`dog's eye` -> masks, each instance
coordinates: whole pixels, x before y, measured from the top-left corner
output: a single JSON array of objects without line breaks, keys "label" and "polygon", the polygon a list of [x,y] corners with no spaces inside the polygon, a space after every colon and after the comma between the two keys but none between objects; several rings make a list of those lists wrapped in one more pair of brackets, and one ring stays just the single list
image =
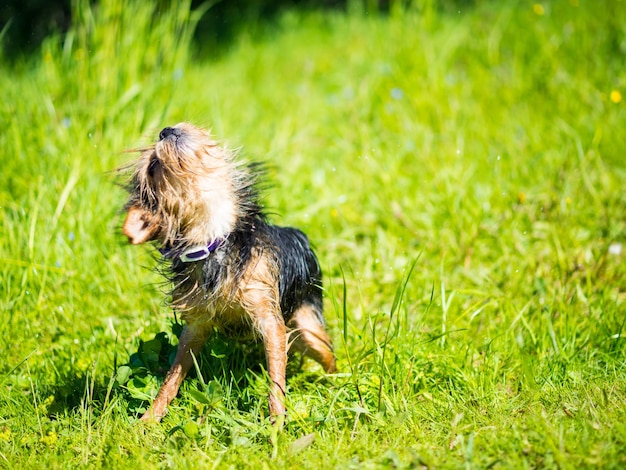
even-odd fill
[{"label": "dog's eye", "polygon": [[149,177],[154,177],[154,176],[160,165],[160,161],[156,158],[153,158],[150,162],[148,168],[148,173]]}]

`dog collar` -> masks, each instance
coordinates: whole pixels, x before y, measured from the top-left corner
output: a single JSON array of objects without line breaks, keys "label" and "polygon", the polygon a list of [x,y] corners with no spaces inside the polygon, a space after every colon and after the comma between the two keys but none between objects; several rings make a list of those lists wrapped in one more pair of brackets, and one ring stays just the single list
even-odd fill
[{"label": "dog collar", "polygon": [[169,258],[178,257],[183,263],[188,263],[200,261],[205,259],[222,245],[225,239],[219,238],[210,242],[206,245],[193,246],[182,251],[178,252],[172,248],[163,248],[159,249],[162,255]]}]

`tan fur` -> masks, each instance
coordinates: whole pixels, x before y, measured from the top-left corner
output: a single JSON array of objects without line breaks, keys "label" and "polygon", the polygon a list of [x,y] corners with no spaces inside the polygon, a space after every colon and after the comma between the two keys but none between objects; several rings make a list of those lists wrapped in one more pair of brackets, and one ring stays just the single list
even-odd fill
[{"label": "tan fur", "polygon": [[[144,231],[158,226],[161,232],[157,235],[165,243],[173,242],[177,236],[182,235],[191,244],[197,244],[229,234],[236,221],[238,201],[234,199],[233,186],[238,175],[233,160],[233,155],[214,141],[207,132],[185,123],[174,126],[184,131],[186,143],[183,152],[164,141],[157,142],[154,146],[144,149],[136,165],[135,176],[139,183],[139,191],[151,202],[159,207],[155,215],[136,206],[129,207],[136,212],[133,220],[140,219],[145,222],[144,227],[132,226],[127,218],[123,230],[125,235],[135,244],[145,236]],[[156,156],[162,165],[158,168],[156,177],[150,177],[149,168],[152,161]]]}]

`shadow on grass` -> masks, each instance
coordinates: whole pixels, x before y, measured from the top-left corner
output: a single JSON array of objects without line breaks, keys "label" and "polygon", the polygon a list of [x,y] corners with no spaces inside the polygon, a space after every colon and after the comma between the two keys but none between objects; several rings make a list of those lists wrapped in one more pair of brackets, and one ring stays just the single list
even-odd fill
[{"label": "shadow on grass", "polygon": [[[197,380],[197,387],[188,390],[193,400],[208,405],[214,400],[224,398],[224,390],[231,390],[229,402],[240,411],[248,412],[256,400],[250,400],[251,397],[264,397],[268,391],[258,389],[264,387],[267,380],[258,378],[265,377],[265,353],[261,342],[252,340],[244,342],[214,332],[205,345],[197,361],[197,367],[192,367],[186,380]],[[136,352],[131,354],[128,363],[117,368],[112,389],[121,391],[128,403],[129,413],[140,414],[144,412],[155,397],[176,355],[178,339],[182,331],[182,324],[173,323],[171,333],[159,332],[150,341],[141,341]],[[287,377],[301,373],[303,362],[301,356],[290,358],[287,369]],[[319,377],[300,374],[299,381],[317,381]]]},{"label": "shadow on grass", "polygon": [[[176,355],[178,340],[182,331],[182,324],[173,323],[170,332],[162,331],[149,340],[140,342],[137,348],[121,366],[114,365],[113,373],[94,373],[75,370],[67,371],[55,385],[44,391],[42,396],[48,397],[44,406],[49,417],[54,420],[68,411],[74,412],[84,410],[96,416],[102,413],[114,399],[123,402],[129,415],[138,417],[146,411],[154,399]],[[197,360],[197,367],[192,367],[183,385],[184,392],[193,403],[210,406],[220,401],[227,401],[227,407],[245,413],[251,412],[267,394],[264,350],[261,341],[242,342],[215,332],[208,340]],[[317,383],[324,378],[317,374],[302,371],[303,359],[299,356],[289,358],[286,376],[294,378],[297,384]]]},{"label": "shadow on grass", "polygon": [[[149,341],[141,341],[136,352],[131,354],[127,363],[117,368],[112,387],[112,391],[120,391],[127,399],[129,412],[135,414],[143,413],[155,397],[176,355],[178,339],[182,331],[182,324],[173,323],[171,332],[159,332]],[[265,358],[261,342],[240,342],[215,332],[208,340],[197,360],[197,367],[192,367],[185,380],[198,379],[202,392],[192,394],[195,399],[202,401],[202,394],[210,393],[207,384],[229,382],[229,388],[240,390],[248,388],[254,375],[262,374]],[[239,407],[245,407],[244,402]]]}]

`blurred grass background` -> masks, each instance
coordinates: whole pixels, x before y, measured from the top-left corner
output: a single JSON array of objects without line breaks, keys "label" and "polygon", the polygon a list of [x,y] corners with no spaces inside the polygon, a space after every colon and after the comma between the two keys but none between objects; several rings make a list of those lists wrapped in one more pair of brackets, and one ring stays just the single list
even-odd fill
[{"label": "blurred grass background", "polygon": [[[219,4],[73,1],[66,26],[23,51],[15,49],[11,27],[3,28],[2,91],[0,146],[5,156],[0,174],[0,352],[0,465],[10,468],[115,468],[142,465],[195,468],[205,466],[302,467],[619,467],[624,465],[626,380],[623,328],[626,317],[624,120],[626,14],[622,2],[555,1],[551,2],[427,1],[377,3],[356,1],[315,8],[284,4],[268,12],[262,4]],[[277,439],[265,416],[265,384],[256,355],[219,339],[207,347],[196,376],[188,379],[162,425],[145,429],[136,422],[136,411],[163,379],[155,356],[166,362],[175,333],[150,248],[129,247],[119,232],[125,195],[115,170],[136,156],[123,151],[154,141],[160,128],[184,120],[209,128],[244,158],[269,162],[272,168],[265,200],[274,222],[303,228],[315,244],[325,273],[326,312],[342,373],[325,378],[312,363],[292,371],[289,381],[290,422]],[[225,18],[242,21],[222,32],[210,28]],[[143,370],[142,376],[128,379],[125,363]]]}]

